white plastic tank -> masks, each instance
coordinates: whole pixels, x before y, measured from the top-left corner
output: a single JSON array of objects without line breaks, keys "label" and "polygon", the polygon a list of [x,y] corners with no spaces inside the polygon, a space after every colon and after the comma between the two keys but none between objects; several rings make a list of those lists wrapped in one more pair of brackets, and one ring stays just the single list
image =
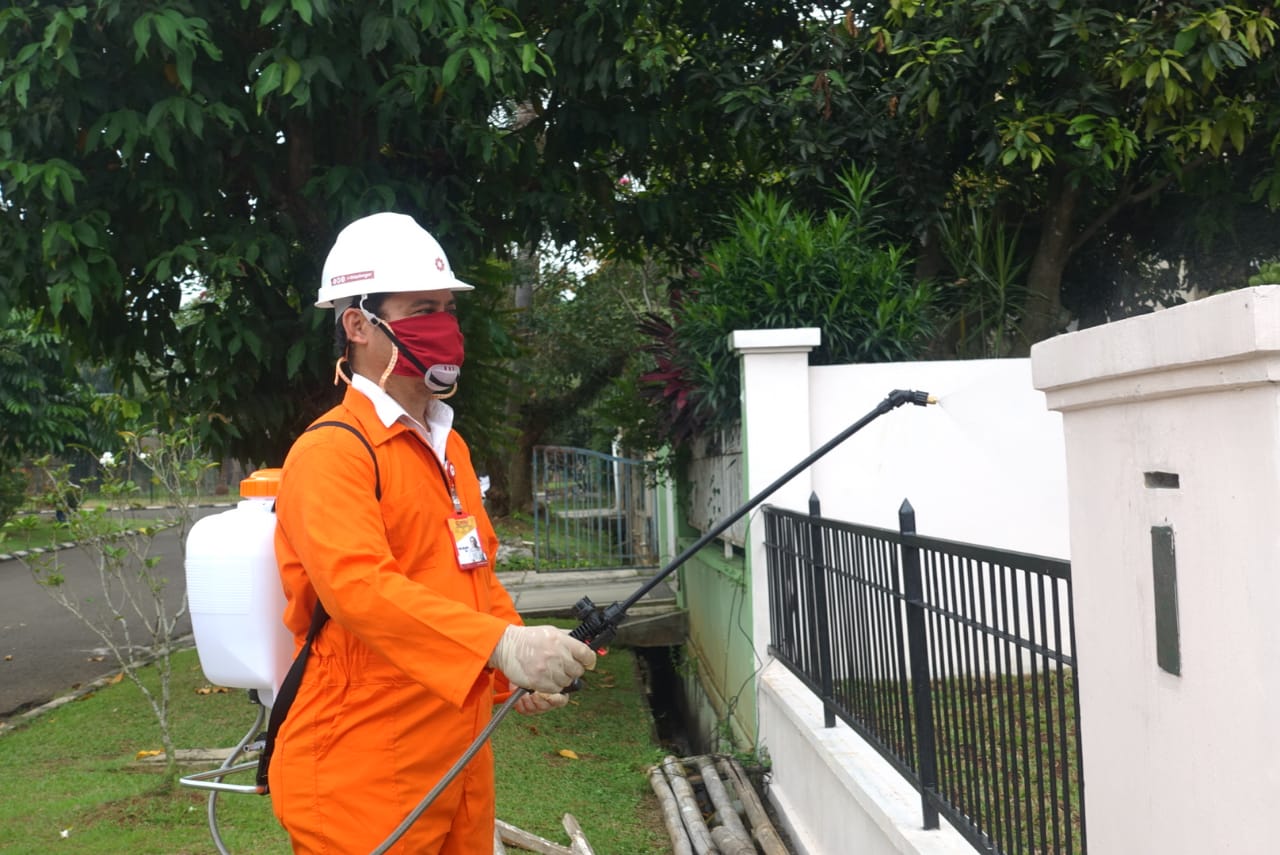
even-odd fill
[{"label": "white plastic tank", "polygon": [[272,507],[279,488],[280,469],[260,469],[240,482],[240,502],[232,509],[197,520],[188,535],[185,565],[190,613],[198,655],[205,677],[216,685],[232,688],[256,689],[262,703],[269,708],[294,656],[294,640],[282,621],[285,603],[274,551],[275,514]]}]

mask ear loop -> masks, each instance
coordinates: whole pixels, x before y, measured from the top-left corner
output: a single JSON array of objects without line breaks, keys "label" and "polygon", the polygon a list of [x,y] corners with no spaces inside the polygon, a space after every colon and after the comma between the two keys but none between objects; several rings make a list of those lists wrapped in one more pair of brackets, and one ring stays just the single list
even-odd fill
[{"label": "mask ear loop", "polygon": [[397,363],[399,352],[398,347],[392,342],[391,349],[391,354],[389,362],[378,380],[378,384],[379,388],[385,391],[385,384]]},{"label": "mask ear loop", "polygon": [[[352,378],[348,375],[355,373],[350,369],[349,360],[349,353],[350,347],[349,343],[337,360],[336,359],[333,383],[334,386],[339,386],[342,381],[350,385]],[[338,322],[340,325],[342,316],[348,308],[353,308],[350,303],[344,308],[339,309]]]},{"label": "mask ear loop", "polygon": [[397,363],[399,352],[397,340],[388,327],[381,319],[366,308],[364,302],[368,295],[364,293],[360,299],[358,307],[364,317],[371,325],[382,329],[391,341],[392,350],[390,360],[378,380],[377,384],[379,388],[385,391],[386,382]]}]

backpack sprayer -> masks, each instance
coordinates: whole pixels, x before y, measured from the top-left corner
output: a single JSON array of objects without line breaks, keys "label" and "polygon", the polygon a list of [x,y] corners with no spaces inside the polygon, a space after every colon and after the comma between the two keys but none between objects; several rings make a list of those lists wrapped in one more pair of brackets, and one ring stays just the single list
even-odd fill
[{"label": "backpack sprayer", "polygon": [[[211,790],[207,811],[210,830],[219,854],[228,855],[217,828],[216,803],[219,792],[264,793],[260,786],[225,784],[223,777],[258,767],[258,760],[237,764],[238,757],[251,746],[267,714],[263,699],[272,700],[290,666],[290,654],[281,655],[281,649],[292,651],[292,638],[278,620],[285,605],[279,587],[270,534],[274,531],[274,514],[259,516],[263,497],[274,497],[279,470],[261,470],[242,483],[242,496],[251,496],[234,510],[204,519],[209,537],[220,538],[229,534],[224,525],[236,526],[239,540],[197,541],[217,544],[224,557],[216,565],[219,582],[215,585],[203,571],[198,557],[193,577],[192,542],[188,541],[188,589],[198,653],[207,678],[222,685],[249,689],[251,699],[260,706],[254,724],[219,768],[181,778],[182,785]],[[933,396],[921,391],[894,390],[868,413],[817,449],[703,534],[624,601],[600,608],[585,595],[573,607],[579,624],[569,635],[601,652],[612,642],[628,610],[696,553],[809,466],[880,416],[907,403],[923,406],[937,402]],[[527,689],[517,688],[458,760],[423,799],[370,855],[382,855],[392,847],[466,766]],[[215,588],[228,588],[228,569],[238,610],[227,608],[226,601]],[[246,538],[240,520],[212,521],[242,512],[253,536]],[[263,601],[251,617],[243,600],[247,595]],[[258,617],[256,631],[245,632],[246,618]],[[563,691],[572,692],[582,688],[580,679]],[[235,555],[227,555],[227,544],[234,544]],[[192,528],[191,539],[195,539],[200,525]],[[257,645],[267,652],[252,652]],[[248,483],[257,479],[268,484]]]}]

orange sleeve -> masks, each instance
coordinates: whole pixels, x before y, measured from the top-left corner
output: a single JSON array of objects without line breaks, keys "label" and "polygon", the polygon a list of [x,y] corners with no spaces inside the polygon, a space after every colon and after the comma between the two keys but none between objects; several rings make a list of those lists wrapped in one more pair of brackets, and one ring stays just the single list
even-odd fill
[{"label": "orange sleeve", "polygon": [[[287,461],[277,505],[278,527],[283,544],[278,546],[285,583],[310,583],[332,619],[420,684],[461,709],[510,619],[508,615],[485,614],[411,578],[390,551],[382,507],[373,492],[373,462],[358,440],[344,431],[325,431],[300,439]],[[430,572],[459,573],[451,553],[437,547],[416,560],[436,562]],[[290,551],[300,566],[287,567]],[[493,602],[512,603],[505,592]],[[442,519],[451,508],[439,508]]]}]

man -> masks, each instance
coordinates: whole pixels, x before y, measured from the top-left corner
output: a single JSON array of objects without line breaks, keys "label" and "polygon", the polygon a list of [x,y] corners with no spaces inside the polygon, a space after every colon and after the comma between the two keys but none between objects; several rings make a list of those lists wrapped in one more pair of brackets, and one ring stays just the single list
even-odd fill
[{"label": "man", "polygon": [[[525,627],[493,571],[497,539],[482,505],[481,491],[464,442],[451,428],[454,411],[442,401],[456,388],[464,355],[454,293],[472,289],[455,278],[436,240],[408,216],[386,213],[360,219],[342,230],[324,265],[317,306],[336,308],[340,354],[335,381],[348,384],[343,401],[317,422],[343,423],[310,429],[296,441],[284,464],[277,506],[276,552],[287,601],[285,621],[301,647],[318,602],[331,617],[315,638],[298,693],[277,737],[268,775],[274,810],[298,853],[369,853],[377,847],[445,774],[489,721],[494,700],[514,684],[533,691],[516,702],[520,713],[538,713],[567,702],[560,690],[595,664],[591,649],[552,627]],[[491,851],[494,826],[493,759],[487,744],[401,839],[392,853],[459,855]]]}]

